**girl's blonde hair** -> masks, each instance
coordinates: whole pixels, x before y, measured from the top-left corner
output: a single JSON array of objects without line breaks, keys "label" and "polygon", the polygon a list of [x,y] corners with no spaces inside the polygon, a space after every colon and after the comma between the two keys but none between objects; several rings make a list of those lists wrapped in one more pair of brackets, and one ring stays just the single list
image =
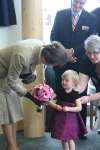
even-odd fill
[{"label": "girl's blonde hair", "polygon": [[75,86],[76,87],[77,87],[79,80],[79,76],[77,72],[73,70],[67,70],[62,74],[61,78],[67,78],[67,77],[72,79]]}]

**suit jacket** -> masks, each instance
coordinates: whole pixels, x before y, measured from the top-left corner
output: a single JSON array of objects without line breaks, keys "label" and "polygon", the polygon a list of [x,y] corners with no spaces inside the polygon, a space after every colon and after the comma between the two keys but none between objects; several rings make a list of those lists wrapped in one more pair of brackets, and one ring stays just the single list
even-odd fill
[{"label": "suit jacket", "polygon": [[100,7],[98,8],[97,8],[91,12],[96,15],[97,19],[98,29],[98,34],[100,37]]},{"label": "suit jacket", "polygon": [[72,16],[71,9],[67,9],[59,11],[58,11],[56,15],[53,27],[51,33],[51,41],[59,41],[67,48],[74,48],[75,50],[76,55],[80,58],[84,52],[84,41],[89,35],[94,34],[98,31],[97,30],[96,17],[84,10],[82,12],[80,16],[74,32],[72,30]]},{"label": "suit jacket", "polygon": [[13,45],[9,47],[2,49],[0,49],[0,84],[2,80],[2,86],[0,86],[0,90],[7,92],[7,93],[13,90],[14,91],[19,95],[25,95],[27,91],[25,87],[23,85],[21,81],[20,76],[22,74],[26,74],[30,72],[30,69],[34,72],[36,68],[36,64],[37,65],[41,63],[41,50],[42,42],[38,40],[32,39],[26,39],[28,40],[24,40],[20,41]]}]

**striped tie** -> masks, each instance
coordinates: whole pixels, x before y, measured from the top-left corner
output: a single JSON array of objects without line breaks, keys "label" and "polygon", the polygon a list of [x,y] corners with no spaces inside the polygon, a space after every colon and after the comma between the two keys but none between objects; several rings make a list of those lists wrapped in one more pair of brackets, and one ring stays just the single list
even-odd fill
[{"label": "striped tie", "polygon": [[77,24],[79,18],[79,14],[77,13],[76,13],[72,15],[72,27],[73,31],[74,31]]}]

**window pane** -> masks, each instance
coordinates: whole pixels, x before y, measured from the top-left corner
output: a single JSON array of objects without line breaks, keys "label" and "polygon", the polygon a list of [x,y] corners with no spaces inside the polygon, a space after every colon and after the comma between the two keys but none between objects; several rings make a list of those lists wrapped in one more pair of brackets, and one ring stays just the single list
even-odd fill
[{"label": "window pane", "polygon": [[50,34],[52,26],[54,21],[55,15],[57,11],[63,9],[70,8],[71,4],[71,0],[43,0],[43,41],[46,43],[50,42]]},{"label": "window pane", "polygon": [[87,0],[87,2],[85,6],[85,8],[87,11],[91,11],[96,8],[100,6],[100,0]]},{"label": "window pane", "polygon": [[[71,6],[71,0],[43,0],[43,40],[45,43],[49,43],[50,41],[50,34],[54,21],[55,15],[58,10],[70,8]],[[95,8],[100,6],[100,1],[98,0],[87,0],[87,2],[85,6],[85,8],[87,11],[91,11],[91,10],[95,9]]]}]

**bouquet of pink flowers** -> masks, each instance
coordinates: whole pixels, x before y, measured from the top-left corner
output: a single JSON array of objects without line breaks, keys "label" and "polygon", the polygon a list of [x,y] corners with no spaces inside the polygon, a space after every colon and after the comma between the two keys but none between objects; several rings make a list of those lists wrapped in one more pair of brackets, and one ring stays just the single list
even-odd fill
[{"label": "bouquet of pink flowers", "polygon": [[45,84],[40,84],[36,85],[34,88],[33,86],[32,92],[32,96],[37,99],[37,100],[43,102],[41,101],[46,102],[47,102],[52,99],[53,99],[54,95],[54,91],[53,90],[49,85]]}]

